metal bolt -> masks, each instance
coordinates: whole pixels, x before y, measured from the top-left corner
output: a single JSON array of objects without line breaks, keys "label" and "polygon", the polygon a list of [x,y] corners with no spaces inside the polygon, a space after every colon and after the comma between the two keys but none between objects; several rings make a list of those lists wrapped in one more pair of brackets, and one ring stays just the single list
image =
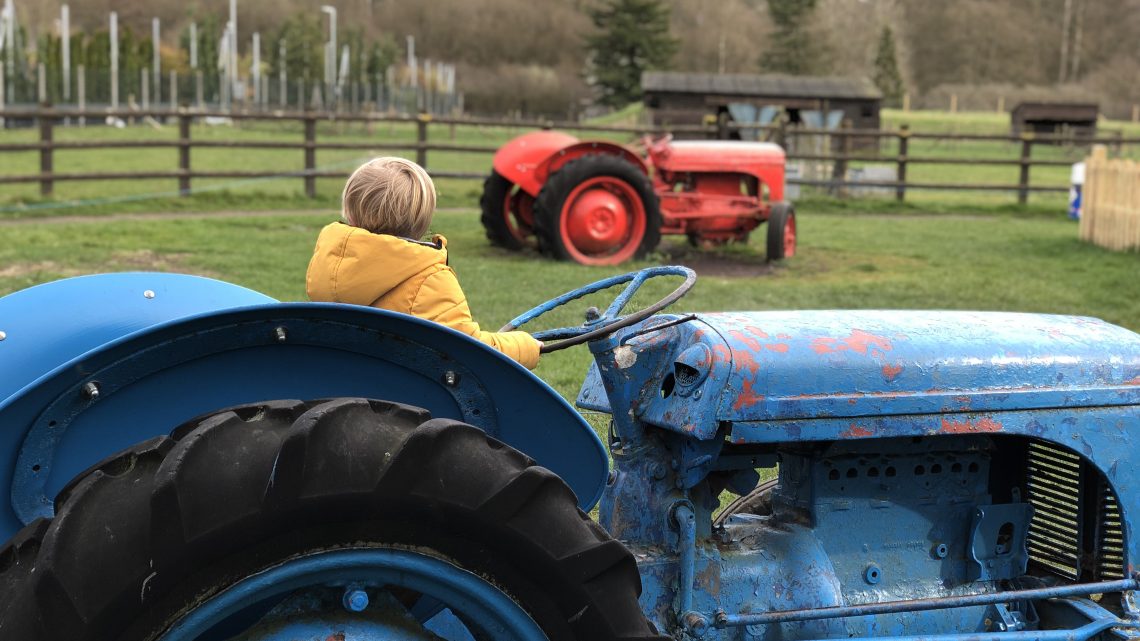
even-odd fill
[{"label": "metal bolt", "polygon": [[343,606],[348,610],[354,612],[362,612],[369,606],[369,596],[364,590],[356,588],[351,588],[346,590],[342,599]]},{"label": "metal bolt", "polygon": [[7,336],[5,331],[0,331],[0,341],[1,341],[5,340]]},{"label": "metal bolt", "polygon": [[275,328],[275,336],[277,341],[282,343],[287,341],[287,332],[285,327],[280,326]]},{"label": "metal bolt", "polygon": [[600,317],[600,311],[596,306],[591,306],[586,310],[585,314],[585,318],[587,322],[592,322],[598,320]]},{"label": "metal bolt", "polygon": [[442,377],[444,384],[450,387],[453,387],[457,385],[459,380],[459,376],[456,372],[449,370],[444,373]]},{"label": "metal bolt", "polygon": [[143,296],[147,299],[151,299],[155,298],[155,294],[156,295],[154,291],[149,289],[144,291]]},{"label": "metal bolt", "polygon": [[100,390],[97,382],[92,381],[83,385],[82,390],[83,397],[93,401],[98,399],[100,395]]},{"label": "metal bolt", "polygon": [[940,543],[935,546],[933,550],[933,554],[936,558],[940,559],[944,559],[948,554],[948,548],[945,543]]},{"label": "metal bolt", "polygon": [[1002,622],[998,622],[996,626],[998,631],[999,631],[1003,632],[1007,630],[1007,627],[1005,623]]},{"label": "metal bolt", "polygon": [[881,578],[881,569],[875,564],[869,564],[865,570],[864,577],[867,583],[872,585],[880,583]]}]

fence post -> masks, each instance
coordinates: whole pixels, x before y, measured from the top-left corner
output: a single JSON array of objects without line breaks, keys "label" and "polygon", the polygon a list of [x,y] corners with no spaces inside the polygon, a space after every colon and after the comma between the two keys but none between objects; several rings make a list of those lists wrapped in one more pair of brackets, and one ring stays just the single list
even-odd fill
[{"label": "fence post", "polygon": [[316,150],[315,146],[316,138],[316,116],[311,112],[306,112],[304,119],[304,135],[305,139],[304,160],[304,187],[306,196],[310,198],[316,198],[316,178],[315,174],[316,164]]},{"label": "fence post", "polygon": [[427,169],[427,157],[428,125],[431,119],[431,115],[426,113],[420,113],[417,119],[417,131],[416,162],[423,168]]},{"label": "fence post", "polygon": [[902,124],[898,133],[898,147],[896,187],[896,200],[900,202],[905,200],[907,173],[907,159],[910,133],[908,124]]},{"label": "fence post", "polygon": [[1018,196],[1018,205],[1026,205],[1028,201],[1030,178],[1030,162],[1033,140],[1033,136],[1032,132],[1023,132],[1021,136],[1022,140],[1022,145],[1020,161],[1020,170]]},{"label": "fence post", "polygon": [[[848,162],[848,158],[851,154],[852,146],[852,136],[850,135],[852,127],[850,120],[843,120],[839,134],[839,155],[834,164],[833,171],[833,181],[836,195],[840,198],[844,198],[848,196],[848,191],[846,183],[847,179]],[[828,145],[829,149],[834,147],[834,145]]]},{"label": "fence post", "polygon": [[183,107],[178,114],[179,126],[179,191],[181,196],[188,197],[191,192],[191,129],[192,117]]},{"label": "fence post", "polygon": [[53,194],[53,181],[52,176],[54,172],[53,167],[53,115],[51,105],[45,102],[41,105],[41,109],[38,117],[40,134],[40,196],[49,197]]}]

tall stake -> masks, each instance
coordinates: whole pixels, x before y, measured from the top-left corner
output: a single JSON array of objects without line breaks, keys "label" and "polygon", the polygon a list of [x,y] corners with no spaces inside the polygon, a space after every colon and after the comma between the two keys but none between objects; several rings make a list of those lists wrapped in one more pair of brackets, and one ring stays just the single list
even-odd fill
[{"label": "tall stake", "polygon": [[69,10],[69,6],[65,4],[61,6],[61,21],[60,26],[62,69],[62,96],[65,101],[69,101],[71,96],[70,39]]},{"label": "tall stake", "polygon": [[116,111],[119,107],[119,50],[118,27],[117,13],[113,11],[110,14],[110,42],[111,84],[111,109]]},{"label": "tall stake", "polygon": [[153,94],[153,102],[157,107],[161,100],[161,79],[160,56],[160,22],[158,17],[152,19],[152,56]]},{"label": "tall stake", "polygon": [[254,89],[254,104],[259,107],[262,99],[261,85],[260,50],[260,37],[259,32],[254,32],[252,36],[252,58],[251,73]]}]

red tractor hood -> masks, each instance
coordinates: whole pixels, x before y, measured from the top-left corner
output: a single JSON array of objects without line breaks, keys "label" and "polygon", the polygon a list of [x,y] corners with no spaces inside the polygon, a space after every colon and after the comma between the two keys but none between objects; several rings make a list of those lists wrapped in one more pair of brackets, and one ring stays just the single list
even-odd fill
[{"label": "red tractor hood", "polygon": [[785,161],[785,154],[782,148],[773,143],[730,141],[674,141],[653,156],[654,164],[660,169],[678,172],[730,172],[734,171],[747,173],[749,168],[767,164],[783,166]]}]

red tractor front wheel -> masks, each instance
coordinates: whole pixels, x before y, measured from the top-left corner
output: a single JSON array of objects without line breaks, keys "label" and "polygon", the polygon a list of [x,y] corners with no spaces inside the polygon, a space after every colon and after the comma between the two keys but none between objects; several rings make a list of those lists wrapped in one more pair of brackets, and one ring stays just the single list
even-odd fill
[{"label": "red tractor front wheel", "polygon": [[534,198],[514,184],[493,170],[484,183],[484,190],[481,199],[481,221],[485,229],[487,237],[493,245],[516,251],[534,243]]},{"label": "red tractor front wheel", "polygon": [[658,200],[648,179],[642,171],[627,161],[616,156],[595,154],[584,156],[568,163],[552,175],[539,193],[535,203],[535,229],[542,247],[558,258],[589,265],[615,265],[644,255],[655,248],[660,239],[661,217]]},{"label": "red tractor front wheel", "polygon": [[772,207],[767,224],[767,252],[766,257],[768,261],[780,260],[793,257],[796,253],[797,241],[797,232],[795,211],[792,205],[781,202]]}]

